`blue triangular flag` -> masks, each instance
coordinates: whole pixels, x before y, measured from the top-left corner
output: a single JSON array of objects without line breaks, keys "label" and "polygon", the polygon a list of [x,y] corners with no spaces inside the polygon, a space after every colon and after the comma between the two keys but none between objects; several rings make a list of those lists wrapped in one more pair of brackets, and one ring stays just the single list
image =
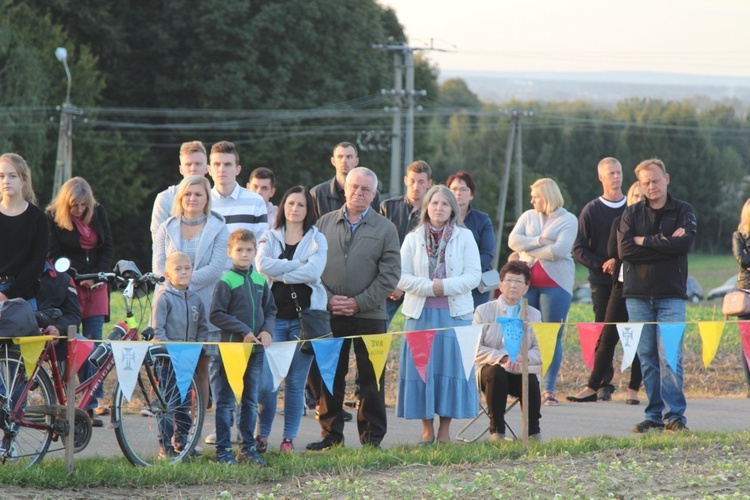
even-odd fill
[{"label": "blue triangular flag", "polygon": [[330,394],[333,394],[333,383],[337,368],[344,338],[333,338],[329,339],[310,341],[313,348],[321,377],[325,384]]},{"label": "blue triangular flag", "polygon": [[523,321],[519,318],[497,317],[496,322],[500,324],[502,331],[505,347],[508,352],[509,360],[513,363],[515,363],[521,348],[523,333]]},{"label": "blue triangular flag", "polygon": [[666,359],[670,367],[676,372],[678,356],[681,351],[682,341],[686,325],[683,323],[659,323],[659,326]]},{"label": "blue triangular flag", "polygon": [[181,397],[181,402],[185,400],[188,391],[201,353],[202,345],[198,344],[167,343],[166,347],[169,354],[175,375],[176,381]]}]

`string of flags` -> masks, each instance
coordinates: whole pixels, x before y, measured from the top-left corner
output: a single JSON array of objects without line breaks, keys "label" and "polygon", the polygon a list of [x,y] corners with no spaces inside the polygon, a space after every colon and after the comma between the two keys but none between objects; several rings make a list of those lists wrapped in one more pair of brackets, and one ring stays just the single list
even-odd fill
[{"label": "string of flags", "polygon": [[[358,337],[364,342],[375,373],[383,374],[393,336],[403,334],[418,373],[425,382],[436,330],[429,330],[363,335]],[[118,380],[125,396],[130,400],[144,356],[154,343],[137,341],[111,341]],[[202,343],[169,342],[163,344],[168,352],[182,399],[186,398],[202,349]],[[218,343],[228,380],[239,401],[243,388],[243,375],[253,349],[253,344],[237,343]],[[311,341],[323,380],[329,392],[333,392],[333,383],[344,338],[328,338]],[[273,343],[265,352],[275,391],[288,373],[295,352],[297,341]],[[474,369],[474,360],[483,325],[453,327],[460,350],[464,373],[468,381]],[[671,367],[675,368],[687,323],[657,323],[666,359]],[[727,322],[722,321],[697,322],[702,343],[704,367],[708,367],[715,357]],[[615,323],[623,350],[621,369],[623,372],[632,364],[645,323]],[[552,359],[559,330],[565,323],[531,323],[541,352],[543,374],[547,370]],[[595,347],[606,323],[576,323],[583,360],[589,368],[593,369]],[[523,324],[520,319],[499,317],[496,321],[502,325],[505,346],[511,359],[516,359],[520,351],[523,334]],[[13,338],[20,347],[27,373],[34,369],[46,341],[52,336]],[[70,345],[76,354],[76,369],[80,368],[93,350],[96,342],[79,335]],[[738,321],[738,326],[744,355],[750,364],[750,321]]]}]

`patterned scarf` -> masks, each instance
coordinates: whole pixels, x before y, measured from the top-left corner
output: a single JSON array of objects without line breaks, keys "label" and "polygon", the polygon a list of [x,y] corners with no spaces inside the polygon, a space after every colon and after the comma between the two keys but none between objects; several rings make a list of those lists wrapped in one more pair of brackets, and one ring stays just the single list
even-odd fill
[{"label": "patterned scarf", "polygon": [[429,279],[441,279],[446,277],[445,270],[445,250],[447,243],[450,239],[455,226],[455,222],[448,222],[441,228],[433,227],[429,222],[425,225],[427,249],[429,260]]}]

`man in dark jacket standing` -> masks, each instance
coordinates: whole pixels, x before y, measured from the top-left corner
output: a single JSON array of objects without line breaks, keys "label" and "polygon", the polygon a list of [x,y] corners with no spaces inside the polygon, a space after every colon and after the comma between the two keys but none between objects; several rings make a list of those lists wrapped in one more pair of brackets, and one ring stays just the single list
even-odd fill
[{"label": "man in dark jacket standing", "polygon": [[623,294],[626,300],[630,322],[644,322],[637,352],[641,362],[644,386],[648,397],[648,404],[645,409],[645,420],[633,427],[634,432],[643,433],[653,429],[673,431],[686,430],[685,408],[686,402],[683,390],[682,341],[678,346],[677,366],[671,367],[664,357],[661,329],[656,324],[685,322],[686,281],[688,269],[687,254],[697,233],[697,222],[691,205],[670,196],[667,191],[670,178],[663,161],[656,159],[642,161],[634,171],[645,196],[644,200],[627,208],[623,215],[618,231],[618,251],[623,264],[624,283]]},{"label": "man in dark jacket standing", "polygon": [[319,420],[322,430],[322,441],[307,444],[307,449],[321,451],[344,443],[344,422],[342,410],[345,388],[345,378],[348,370],[350,347],[353,341],[360,386],[360,401],[357,418],[360,441],[363,445],[379,446],[387,430],[387,422],[383,384],[383,374],[376,373],[361,335],[386,333],[386,298],[396,287],[401,274],[400,245],[396,227],[371,207],[377,188],[377,177],[371,170],[361,167],[348,172],[345,183],[346,203],[340,210],[328,214],[318,219],[317,226],[328,241],[327,265],[321,277],[328,296],[328,309],[331,313],[331,327],[334,337],[344,337],[333,385],[333,394],[324,387],[321,392]]},{"label": "man in dark jacket standing", "polygon": [[[345,180],[348,172],[355,168],[359,165],[358,153],[355,145],[349,142],[341,142],[334,147],[331,159],[331,163],[334,167],[336,172],[334,178],[317,185],[310,190],[320,217],[330,212],[338,210],[345,204]],[[379,194],[376,192],[371,204],[373,208],[377,211],[379,207]]]}]

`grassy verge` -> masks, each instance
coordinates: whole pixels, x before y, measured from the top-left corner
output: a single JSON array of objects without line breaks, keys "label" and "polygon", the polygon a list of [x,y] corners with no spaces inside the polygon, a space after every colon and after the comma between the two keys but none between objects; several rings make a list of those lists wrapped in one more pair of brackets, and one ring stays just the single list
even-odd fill
[{"label": "grassy verge", "polygon": [[663,433],[615,439],[609,437],[561,440],[532,445],[526,453],[519,443],[452,445],[417,447],[406,446],[387,449],[340,449],[325,453],[288,454],[268,453],[269,467],[238,466],[234,467],[211,463],[207,459],[171,467],[166,465],[147,469],[132,467],[122,459],[84,459],[76,462],[76,472],[68,477],[62,460],[45,461],[41,466],[23,470],[0,466],[0,482],[6,495],[31,490],[61,489],[79,493],[85,488],[106,496],[115,489],[129,489],[132,495],[166,497],[183,496],[264,497],[371,497],[438,498],[473,497],[481,492],[495,497],[526,496],[599,497],[634,498],[661,491],[671,497],[717,495],[748,491],[750,483],[746,460],[750,450],[750,432],[724,433],[691,432],[678,435]]}]

